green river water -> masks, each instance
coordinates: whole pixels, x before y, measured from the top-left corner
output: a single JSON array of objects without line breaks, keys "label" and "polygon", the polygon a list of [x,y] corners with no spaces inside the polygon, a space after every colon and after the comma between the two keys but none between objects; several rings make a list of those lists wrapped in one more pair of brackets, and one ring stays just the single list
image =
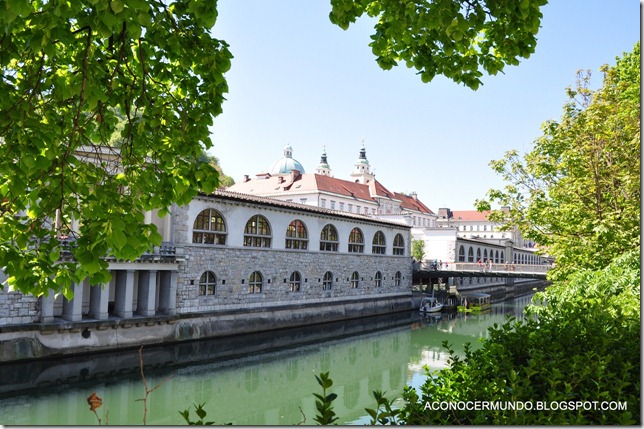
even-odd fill
[{"label": "green river water", "polygon": [[[477,343],[494,323],[503,324],[507,315],[519,317],[532,296],[526,296],[494,305],[491,311],[480,315],[444,314],[438,318],[420,316],[417,311],[341,323],[322,324],[311,327],[154,348],[143,349],[144,371],[149,390],[162,383],[147,399],[147,425],[182,425],[186,423],[178,412],[194,404],[205,403],[206,419],[217,424],[252,425],[315,425],[315,393],[322,393],[314,378],[317,373],[329,371],[334,384],[331,390],[339,395],[333,406],[341,424],[365,424],[370,421],[364,409],[375,407],[372,390],[386,391],[389,398],[399,397],[405,385],[420,386],[426,378],[424,366],[434,369],[444,368],[448,356],[441,344],[445,339],[460,353],[466,342]],[[0,425],[97,425],[97,416],[88,409],[87,398],[94,391],[104,402],[97,411],[102,423],[112,425],[143,425],[145,387],[141,378],[138,350],[127,350],[116,353],[85,356],[57,361],[0,365]],[[190,415],[196,419],[193,406]]]}]

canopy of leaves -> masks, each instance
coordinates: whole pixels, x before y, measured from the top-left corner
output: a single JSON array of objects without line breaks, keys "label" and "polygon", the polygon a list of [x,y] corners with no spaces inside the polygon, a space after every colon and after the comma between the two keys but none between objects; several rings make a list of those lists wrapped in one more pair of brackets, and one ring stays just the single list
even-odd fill
[{"label": "canopy of leaves", "polygon": [[218,157],[208,154],[204,149],[201,153],[197,160],[199,163],[204,162],[209,164],[217,171],[218,175],[219,187],[222,188],[226,188],[235,184],[235,182],[233,178],[224,174]]},{"label": "canopy of leaves", "polygon": [[[400,415],[404,423],[412,425],[462,424],[485,425],[536,425],[641,424],[640,395],[640,254],[636,251],[618,258],[603,271],[581,270],[565,282],[557,283],[536,296],[539,305],[531,306],[523,322],[510,319],[504,326],[494,326],[480,348],[474,351],[467,347],[464,360],[450,352],[450,366],[430,376],[419,391],[407,387],[404,394],[405,403]],[[512,410],[506,405],[502,409],[490,410],[437,411],[426,408],[426,404],[442,402],[477,401],[501,404],[531,404],[534,409]],[[598,403],[619,401],[627,409],[605,410]],[[585,408],[570,409],[579,401],[588,401]],[[537,402],[547,403],[548,409],[537,410]],[[598,402],[596,410],[587,404],[593,401]],[[566,409],[556,408],[553,403]]]},{"label": "canopy of leaves", "polygon": [[540,10],[548,0],[331,0],[332,8],[330,20],[345,30],[363,14],[377,18],[370,45],[378,63],[383,69],[388,70],[402,61],[410,68],[416,69],[423,82],[429,82],[438,74],[474,89],[479,87],[484,72],[493,75],[503,70],[505,65],[519,65],[519,58],[527,58],[534,52],[536,45],[536,35],[539,29],[542,16]]},{"label": "canopy of leaves", "polygon": [[570,101],[565,105],[563,116],[559,122],[551,121],[543,124],[544,135],[536,140],[533,150],[521,158],[516,150],[508,152],[504,159],[490,163],[492,168],[505,178],[508,185],[502,190],[489,190],[487,200],[477,202],[478,210],[488,210],[493,202],[510,207],[510,212],[495,211],[491,216],[492,220],[518,226],[524,236],[534,239],[548,253],[556,258],[556,268],[551,272],[552,278],[564,278],[577,268],[601,268],[606,266],[616,257],[640,245],[640,47],[639,41],[632,51],[617,59],[616,66],[603,68],[604,75],[603,86],[594,92],[588,88],[588,75],[581,74],[577,88],[568,90]]},{"label": "canopy of leaves", "polygon": [[[161,208],[161,215],[174,202],[185,205],[198,191],[209,192],[217,186],[217,172],[210,164],[195,162],[203,149],[211,147],[209,125],[220,112],[227,86],[224,76],[232,57],[226,44],[209,35],[217,16],[215,0],[91,0],[66,2],[17,0],[0,0],[0,63],[2,67],[0,89],[0,145],[3,155],[0,159],[0,263],[11,287],[38,295],[52,289],[71,296],[69,285],[87,278],[94,284],[108,280],[106,254],[121,259],[134,259],[162,240],[155,227],[144,223],[144,211]],[[70,244],[64,249],[59,239],[66,238]],[[67,251],[72,257],[59,259]]]},{"label": "canopy of leaves", "polygon": [[424,259],[425,253],[425,242],[422,240],[412,240],[411,247],[411,254],[413,258],[417,261],[421,261]]}]

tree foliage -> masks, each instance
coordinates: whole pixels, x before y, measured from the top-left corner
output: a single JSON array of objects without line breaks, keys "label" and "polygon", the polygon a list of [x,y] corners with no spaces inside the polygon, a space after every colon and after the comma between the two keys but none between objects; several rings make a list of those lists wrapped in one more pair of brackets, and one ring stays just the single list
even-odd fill
[{"label": "tree foliage", "polygon": [[196,161],[200,163],[203,162],[210,164],[217,172],[218,176],[219,188],[226,188],[235,184],[235,182],[233,178],[224,174],[218,157],[208,154],[204,149]]},{"label": "tree foliage", "polygon": [[425,253],[425,243],[423,240],[419,240],[413,239],[411,245],[412,248],[411,253],[412,257],[417,261],[421,261],[424,259]]},{"label": "tree foliage", "polygon": [[[227,87],[223,74],[229,69],[231,56],[226,43],[213,38],[209,32],[217,16],[216,1],[96,0],[65,2],[48,1],[0,0],[0,24],[4,31],[0,38],[0,62],[3,71],[0,86],[0,145],[4,156],[0,160],[0,238],[0,265],[8,276],[9,285],[22,291],[39,294],[52,289],[71,296],[69,285],[88,277],[93,284],[108,280],[106,254],[121,259],[133,259],[162,240],[154,225],[144,225],[144,211],[161,208],[161,215],[174,202],[185,205],[200,190],[208,192],[217,186],[217,172],[210,164],[195,162],[203,149],[211,146],[209,126],[221,110]],[[63,249],[59,238],[66,237],[70,245]],[[68,250],[72,257],[58,260]]]},{"label": "tree foliage", "polygon": [[[401,421],[411,425],[466,424],[481,425],[536,425],[641,424],[640,395],[640,254],[636,251],[618,258],[603,271],[581,270],[565,282],[557,283],[536,296],[539,305],[530,306],[525,319],[521,321],[510,319],[502,326],[496,325],[488,330],[488,336],[477,351],[467,347],[464,358],[457,357],[451,349],[449,367],[429,376],[419,392],[407,386],[403,395],[405,403],[400,414]],[[499,403],[499,409],[477,409],[444,411],[433,409],[441,402],[455,404],[459,402]],[[610,402],[626,404],[626,409],[604,409]],[[523,404],[523,410],[508,409],[509,404]]]},{"label": "tree foliage", "polygon": [[331,0],[332,8],[330,20],[345,30],[363,14],[377,19],[370,45],[380,67],[387,70],[403,62],[410,68],[416,69],[423,82],[429,82],[438,74],[475,89],[480,85],[483,72],[494,75],[502,71],[505,65],[519,65],[519,58],[527,58],[534,52],[536,45],[536,35],[539,29],[542,16],[540,9],[548,0],[446,0],[404,0]]},{"label": "tree foliage", "polygon": [[577,88],[568,90],[569,102],[565,105],[562,120],[546,122],[543,126],[543,136],[536,140],[532,151],[521,157],[517,151],[509,151],[503,159],[491,163],[492,168],[508,182],[503,190],[489,190],[487,200],[477,202],[478,210],[488,210],[492,201],[511,208],[508,214],[497,210],[489,217],[508,226],[516,225],[525,237],[533,239],[556,259],[556,269],[551,272],[554,278],[563,278],[577,268],[601,268],[607,266],[611,260],[627,251],[639,248],[640,239],[640,47],[639,41],[632,51],[617,59],[616,66],[603,68],[603,86],[597,90],[588,89],[589,73],[580,73]]}]

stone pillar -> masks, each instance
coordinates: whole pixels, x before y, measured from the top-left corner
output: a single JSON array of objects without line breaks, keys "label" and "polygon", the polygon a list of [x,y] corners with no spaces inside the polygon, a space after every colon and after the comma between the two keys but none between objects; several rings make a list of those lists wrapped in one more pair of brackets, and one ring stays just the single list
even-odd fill
[{"label": "stone pillar", "polygon": [[134,278],[134,270],[120,270],[116,272],[115,291],[114,315],[124,318],[131,318],[133,314],[132,308],[133,304]]},{"label": "stone pillar", "polygon": [[79,284],[73,283],[73,290],[74,296],[72,300],[70,301],[65,298],[63,302],[63,307],[62,318],[66,320],[74,322],[82,320],[83,288],[83,282],[87,280],[85,280]]},{"label": "stone pillar", "polygon": [[165,216],[163,219],[163,231],[162,238],[163,242],[172,242],[171,228],[172,224],[172,213],[169,211]]},{"label": "stone pillar", "polygon": [[156,312],[155,310],[156,298],[156,290],[157,270],[145,270],[139,272],[138,294],[137,307],[137,314],[144,316],[154,316]]},{"label": "stone pillar", "polygon": [[49,290],[47,296],[43,295],[40,297],[41,305],[41,318],[40,316],[41,323],[49,323],[53,322],[54,318],[54,306],[55,294],[53,290]]},{"label": "stone pillar", "polygon": [[104,320],[108,319],[109,315],[108,312],[109,290],[110,282],[98,285],[92,286],[90,290],[90,302],[89,315],[95,318],[95,319]]},{"label": "stone pillar", "polygon": [[173,271],[161,271],[160,280],[159,305],[159,312],[163,314],[170,315],[176,314],[176,304],[177,282],[177,272]]}]

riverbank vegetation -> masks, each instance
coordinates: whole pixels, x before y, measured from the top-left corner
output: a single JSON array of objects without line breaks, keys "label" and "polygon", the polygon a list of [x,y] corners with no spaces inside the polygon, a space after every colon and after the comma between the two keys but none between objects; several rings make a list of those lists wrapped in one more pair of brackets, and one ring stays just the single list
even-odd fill
[{"label": "riverbank vegetation", "polygon": [[[617,59],[616,66],[603,68],[603,86],[595,92],[589,89],[588,75],[582,75],[577,88],[568,92],[571,101],[565,105],[562,119],[544,124],[544,135],[536,141],[534,149],[523,158],[513,151],[491,165],[508,183],[504,190],[490,190],[489,201],[478,201],[478,209],[489,210],[491,200],[510,207],[509,213],[496,212],[493,219],[521,229],[522,234],[539,242],[544,251],[556,258],[556,268],[552,273],[553,285],[538,295],[523,321],[512,320],[489,330],[489,336],[478,350],[467,349],[462,359],[450,351],[450,366],[430,376],[418,392],[406,387],[400,418],[405,424],[422,425],[440,424],[523,425],[640,424],[640,71],[640,46],[638,42],[632,51]],[[443,410],[451,405],[457,410]]]}]

